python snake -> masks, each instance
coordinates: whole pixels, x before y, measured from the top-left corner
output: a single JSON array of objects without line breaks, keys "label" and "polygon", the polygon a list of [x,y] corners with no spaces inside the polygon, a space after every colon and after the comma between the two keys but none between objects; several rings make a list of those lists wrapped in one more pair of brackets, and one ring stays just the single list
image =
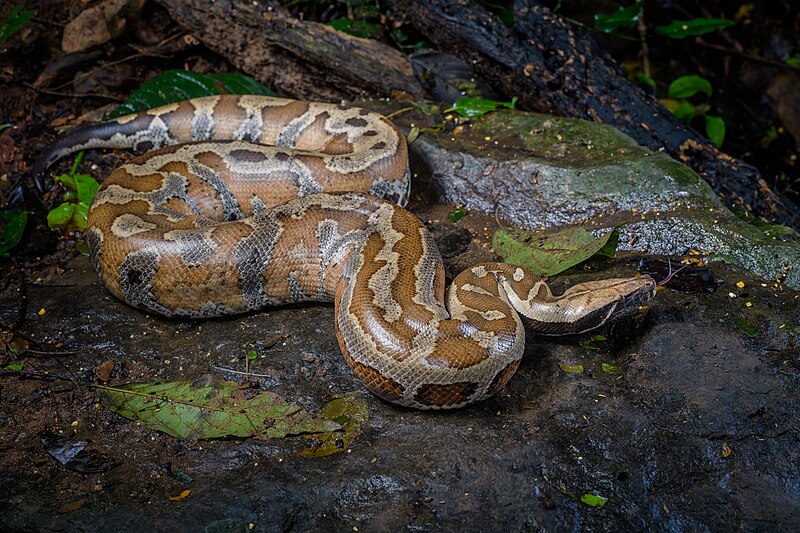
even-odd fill
[{"label": "python snake", "polygon": [[410,179],[405,138],[388,119],[370,111],[348,106],[267,97],[230,95],[199,98],[79,128],[60,138],[39,160],[34,171],[39,174],[58,158],[80,149],[106,147],[151,151],[116,169],[101,185],[89,212],[87,233],[91,260],[109,291],[130,305],[167,316],[208,317],[239,313],[291,302],[334,301],[337,337],[344,357],[367,388],[390,402],[421,409],[457,408],[487,398],[501,389],[517,369],[526,344],[522,319],[532,331],[544,334],[578,333],[602,325],[621,309],[642,304],[655,294],[655,282],[648,276],[581,283],[557,297],[532,271],[502,263],[476,265],[458,275],[445,295],[445,273],[436,244],[422,223],[402,207],[407,202]]}]

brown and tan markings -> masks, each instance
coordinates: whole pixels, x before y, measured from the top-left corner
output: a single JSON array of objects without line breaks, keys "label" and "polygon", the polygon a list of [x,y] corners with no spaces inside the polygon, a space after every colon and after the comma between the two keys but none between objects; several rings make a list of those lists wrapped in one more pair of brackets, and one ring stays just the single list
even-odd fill
[{"label": "brown and tan markings", "polygon": [[433,239],[419,220],[402,208],[409,196],[408,152],[404,137],[388,119],[364,109],[259,96],[213,96],[165,106],[105,123],[82,127],[59,139],[36,163],[38,173],[62,156],[84,148],[107,147],[154,150],[118,168],[103,183],[90,210],[88,236],[92,260],[108,290],[135,307],[169,316],[202,317],[244,312],[270,305],[301,301],[334,301],[338,340],[347,363],[370,390],[390,402],[422,409],[459,408],[497,393],[514,374],[525,348],[524,321],[536,332],[548,334],[574,333],[599,326],[621,309],[648,301],[656,287],[649,277],[597,281],[578,285],[555,297],[541,279],[521,268],[499,263],[477,265],[459,274],[445,295],[444,266]]}]

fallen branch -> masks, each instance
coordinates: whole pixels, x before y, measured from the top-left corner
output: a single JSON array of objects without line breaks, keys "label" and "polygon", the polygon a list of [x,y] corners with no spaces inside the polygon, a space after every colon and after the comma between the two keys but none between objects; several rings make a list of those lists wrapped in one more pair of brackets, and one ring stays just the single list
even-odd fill
[{"label": "fallen branch", "polygon": [[387,0],[394,10],[444,51],[452,54],[471,64],[482,78],[508,97],[518,96],[520,108],[611,124],[651,150],[663,149],[692,168],[706,180],[728,206],[740,206],[765,218],[795,227],[800,227],[800,210],[789,201],[781,198],[770,188],[756,168],[722,153],[707,139],[677,119],[651,95],[629,82],[624,69],[600,47],[587,31],[572,24],[533,0],[517,0],[514,12],[514,29],[509,28],[484,7],[468,0]]},{"label": "fallen branch", "polygon": [[404,94],[419,98],[424,96],[424,91],[414,78],[410,62],[402,53],[378,41],[350,36],[323,24],[295,19],[285,8],[276,3],[264,1],[256,3],[227,0],[201,0],[190,2],[179,0],[156,0],[168,10],[172,18],[206,45],[222,55],[244,72],[269,86],[291,96],[332,101],[370,96],[396,96]]}]

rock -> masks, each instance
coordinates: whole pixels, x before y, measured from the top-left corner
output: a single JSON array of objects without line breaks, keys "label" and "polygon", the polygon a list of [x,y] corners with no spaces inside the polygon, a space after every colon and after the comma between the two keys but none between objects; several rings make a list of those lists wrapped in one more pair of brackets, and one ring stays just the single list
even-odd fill
[{"label": "rock", "polygon": [[[36,359],[36,371],[69,387],[56,389],[30,378],[4,380],[0,467],[6,482],[0,485],[0,530],[158,530],[179,527],[188,530],[324,531],[560,530],[794,530],[800,520],[800,469],[797,458],[800,399],[800,297],[785,284],[765,283],[721,261],[710,266],[719,289],[711,293],[660,290],[645,317],[624,317],[598,332],[563,338],[528,336],[525,356],[515,376],[496,396],[471,407],[447,413],[417,412],[391,405],[368,393],[344,361],[337,344],[332,306],[290,306],[241,316],[201,321],[170,320],[144,314],[112,298],[102,287],[86,257],[78,257],[56,284],[28,286],[28,311],[19,333],[35,339],[59,339],[71,356]],[[797,247],[733,217],[695,175],[662,155],[644,151],[606,127],[533,115],[497,113],[476,121],[462,136],[424,133],[412,145],[417,194],[426,194],[421,185],[433,179],[428,195],[469,207],[455,232],[433,226],[454,253],[477,240],[490,240],[492,216],[477,215],[482,210],[532,228],[583,222],[598,231],[628,221],[622,235],[629,248],[676,253],[718,235],[729,261],[745,265],[747,247],[768,274]],[[166,436],[108,411],[89,384],[74,378],[73,368],[93,369],[110,358],[125,369],[132,381],[192,380],[208,373],[242,383],[249,379],[315,413],[333,395],[355,392],[369,404],[369,420],[365,429],[343,452],[323,458],[297,456],[305,439],[187,441]],[[63,428],[74,442],[101,442],[109,457],[127,458],[108,471],[92,476],[35,460],[43,452],[36,436],[79,414],[83,423]],[[631,252],[608,262],[602,271],[559,276],[554,285],[633,274],[639,257]],[[88,480],[102,489],[86,498],[91,509],[58,515],[52,501],[54,479],[65,502],[85,495]],[[16,321],[18,294],[12,284],[0,294],[0,324]],[[415,198],[412,207],[424,219],[446,221],[449,206],[427,206]],[[169,473],[179,471],[191,482],[191,496],[178,503],[169,498],[187,489]],[[255,345],[263,356],[245,364],[245,356]],[[589,494],[606,500],[603,509],[591,507]],[[532,138],[550,139],[550,148],[534,144]],[[408,127],[420,117],[398,115]],[[513,139],[527,142],[524,150],[510,147]],[[526,135],[510,133],[512,124]]]},{"label": "rock", "polygon": [[[621,235],[619,249],[637,251],[644,254],[683,255],[693,251],[709,255],[710,260],[723,260],[736,264],[768,280],[781,280],[791,287],[800,288],[800,246],[795,233],[787,228],[760,224],[765,230],[743,221],[722,205],[708,185],[693,172],[664,153],[647,150],[610,126],[583,121],[515,111],[498,111],[472,120],[460,134],[423,132],[410,146],[416,182],[430,188],[435,200],[489,213],[497,212],[510,223],[529,229],[549,228],[567,225],[581,225],[597,233],[617,228]],[[407,128],[420,116],[399,115],[396,120]]]}]

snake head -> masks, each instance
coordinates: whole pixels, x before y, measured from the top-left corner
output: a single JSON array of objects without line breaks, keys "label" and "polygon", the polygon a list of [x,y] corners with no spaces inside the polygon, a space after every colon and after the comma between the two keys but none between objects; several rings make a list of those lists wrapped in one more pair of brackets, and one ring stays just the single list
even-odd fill
[{"label": "snake head", "polygon": [[533,332],[548,335],[574,334],[584,332],[601,326],[623,311],[643,305],[655,295],[656,283],[649,275],[630,278],[615,278],[586,282],[573,286],[559,296],[549,296],[549,294],[540,294],[538,298],[530,299],[530,309],[519,309],[520,313],[524,316],[529,329]]}]

